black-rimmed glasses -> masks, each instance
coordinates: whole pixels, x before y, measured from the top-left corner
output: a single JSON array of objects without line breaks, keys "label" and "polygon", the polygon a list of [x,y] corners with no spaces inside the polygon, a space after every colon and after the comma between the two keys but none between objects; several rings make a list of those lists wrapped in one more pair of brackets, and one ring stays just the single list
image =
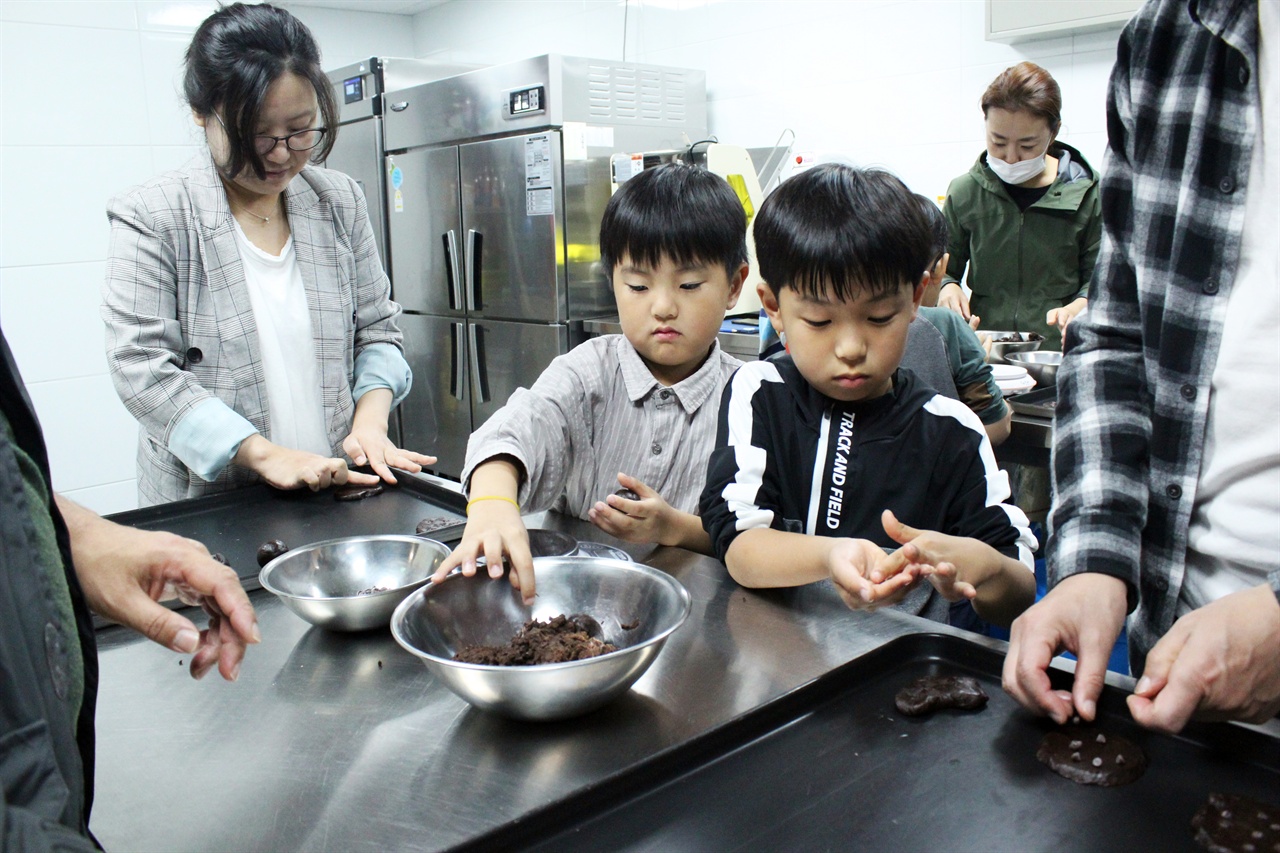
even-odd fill
[{"label": "black-rimmed glasses", "polygon": [[[253,136],[255,149],[259,156],[265,156],[275,149],[280,142],[284,142],[288,150],[300,152],[314,149],[322,142],[328,130],[325,126],[298,131],[284,136],[275,136],[260,134]],[[214,111],[215,116],[226,133],[226,128],[220,116]]]}]

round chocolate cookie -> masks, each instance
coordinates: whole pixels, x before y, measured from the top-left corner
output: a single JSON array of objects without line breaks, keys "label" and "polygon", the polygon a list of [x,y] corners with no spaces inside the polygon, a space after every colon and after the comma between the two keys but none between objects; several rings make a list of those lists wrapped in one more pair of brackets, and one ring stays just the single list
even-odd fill
[{"label": "round chocolate cookie", "polygon": [[1242,795],[1212,793],[1192,818],[1195,842],[1214,853],[1280,853],[1280,805],[1266,803]]},{"label": "round chocolate cookie", "polygon": [[895,705],[899,712],[907,716],[920,716],[942,708],[956,708],[976,711],[986,706],[989,698],[976,679],[968,676],[937,675],[918,678],[895,694]]},{"label": "round chocolate cookie", "polygon": [[1074,782],[1108,787],[1127,784],[1139,778],[1147,767],[1147,758],[1141,747],[1121,736],[1104,734],[1096,729],[1085,727],[1068,727],[1061,730],[1048,732],[1042,740],[1036,754],[1037,759],[1046,764],[1056,773]]},{"label": "round chocolate cookie", "polygon": [[382,483],[370,485],[346,485],[338,487],[333,492],[335,500],[342,501],[353,501],[365,499],[382,493],[384,489]]},{"label": "round chocolate cookie", "polygon": [[418,535],[425,535],[446,528],[453,526],[458,523],[455,519],[451,519],[446,517],[427,517],[418,522],[414,532]]},{"label": "round chocolate cookie", "polygon": [[257,561],[260,567],[264,567],[274,558],[283,554],[289,550],[288,546],[281,540],[275,539],[265,542],[259,546],[256,556]]}]

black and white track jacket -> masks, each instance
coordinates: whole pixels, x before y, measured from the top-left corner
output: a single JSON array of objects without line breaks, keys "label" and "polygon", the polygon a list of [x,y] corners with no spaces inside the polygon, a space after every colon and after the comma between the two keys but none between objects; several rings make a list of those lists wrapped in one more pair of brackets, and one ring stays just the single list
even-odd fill
[{"label": "black and white track jacket", "polygon": [[735,373],[723,395],[717,436],[700,505],[701,517],[721,561],[739,531],[765,527],[814,535],[864,538],[891,549],[899,546],[882,530],[881,512],[888,507],[905,525],[979,539],[1033,569],[1033,554],[1037,544],[1024,513],[1011,503],[1008,476],[999,469],[981,421],[963,403],[934,392],[903,367],[896,372],[892,392],[873,400],[851,403],[835,401],[811,387],[788,356],[746,364]]}]

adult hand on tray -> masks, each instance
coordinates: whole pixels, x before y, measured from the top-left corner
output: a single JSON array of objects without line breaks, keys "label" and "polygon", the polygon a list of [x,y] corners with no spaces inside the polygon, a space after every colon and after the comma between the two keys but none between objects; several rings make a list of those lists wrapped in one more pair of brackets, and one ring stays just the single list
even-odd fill
[{"label": "adult hand on tray", "polygon": [[[1127,592],[1124,582],[1112,576],[1096,573],[1081,573],[1066,578],[1012,623],[1010,645],[1004,664],[1002,681],[1005,691],[1033,713],[1046,714],[1062,725],[1075,713],[1088,722],[1095,718],[1097,701],[1102,689],[1110,653],[1123,625],[1127,607]],[[1073,689],[1069,691],[1052,689],[1048,674],[1049,662],[1064,648],[1077,657]]]},{"label": "adult hand on tray", "polygon": [[424,466],[434,464],[438,458],[398,448],[387,436],[389,415],[392,397],[389,389],[378,388],[367,391],[358,401],[351,431],[342,444],[343,450],[353,461],[355,465],[368,465],[378,477],[389,483],[395,483],[396,479],[390,469],[394,468],[415,473],[420,472]]},{"label": "adult hand on tray", "polygon": [[1127,704],[1135,720],[1145,727],[1172,733],[1180,731],[1191,718],[1262,723],[1280,713],[1280,603],[1271,587],[1265,584],[1219,598],[1178,619],[1148,654],[1144,672]]},{"label": "adult hand on tray", "polygon": [[291,449],[274,444],[261,435],[256,433],[243,440],[233,458],[235,463],[253,470],[269,485],[277,489],[290,490],[305,486],[315,492],[333,485],[373,485],[379,482],[379,476],[350,471],[344,459],[325,457],[304,451]]},{"label": "adult hand on tray", "polygon": [[[255,612],[234,570],[213,560],[204,544],[169,533],[146,531],[111,522],[59,495],[56,503],[67,525],[76,573],[90,609],[135,630],[173,651],[191,655],[190,673],[199,680],[215,663],[224,679],[235,681],[248,645],[261,641]],[[157,603],[176,596],[188,605],[201,606],[208,616],[208,627],[200,632],[188,618]]]}]

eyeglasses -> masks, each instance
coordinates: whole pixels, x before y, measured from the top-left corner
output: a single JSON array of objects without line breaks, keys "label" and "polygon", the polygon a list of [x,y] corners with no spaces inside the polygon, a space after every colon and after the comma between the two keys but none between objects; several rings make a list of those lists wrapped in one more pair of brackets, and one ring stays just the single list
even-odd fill
[{"label": "eyeglasses", "polygon": [[[328,131],[327,127],[318,127],[299,131],[283,136],[274,136],[262,134],[253,136],[255,149],[259,156],[265,156],[275,149],[280,142],[284,142],[288,150],[300,152],[314,149],[321,143]],[[226,127],[219,115],[214,111],[215,116],[226,133]]]}]

